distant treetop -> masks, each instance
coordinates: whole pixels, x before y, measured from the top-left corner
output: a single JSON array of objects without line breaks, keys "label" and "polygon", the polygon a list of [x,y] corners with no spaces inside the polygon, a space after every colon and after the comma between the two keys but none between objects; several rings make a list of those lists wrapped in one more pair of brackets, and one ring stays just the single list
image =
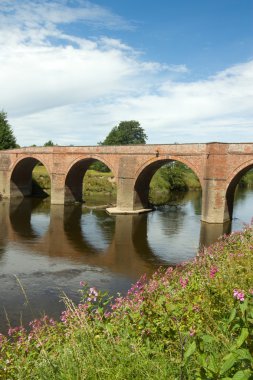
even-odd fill
[{"label": "distant treetop", "polygon": [[50,140],[44,143],[44,147],[53,146],[55,145],[52,140]]},{"label": "distant treetop", "polygon": [[104,141],[100,142],[99,141],[99,145],[122,145],[141,144],[145,144],[147,139],[147,135],[145,133],[143,128],[141,127],[139,122],[134,120],[129,120],[131,121],[121,121],[118,126],[115,126],[110,132],[107,136]]}]

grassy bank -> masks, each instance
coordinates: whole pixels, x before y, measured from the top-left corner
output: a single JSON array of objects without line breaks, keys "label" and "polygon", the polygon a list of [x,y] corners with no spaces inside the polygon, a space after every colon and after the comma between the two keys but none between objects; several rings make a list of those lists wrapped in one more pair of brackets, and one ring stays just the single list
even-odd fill
[{"label": "grassy bank", "polygon": [[[116,197],[116,184],[113,177],[112,173],[108,172],[105,173],[92,170],[88,170],[85,175],[85,179],[83,183],[83,192],[84,196],[89,196],[93,194],[109,194]],[[50,194],[50,190],[51,186],[50,179],[45,167],[39,165],[34,168],[33,175],[33,179],[39,186]]]},{"label": "grassy bank", "polygon": [[253,227],[249,226],[243,232],[233,233],[227,237],[222,237],[219,242],[201,252],[194,261],[176,267],[158,271],[148,283],[144,277],[134,285],[125,297],[119,296],[114,302],[93,288],[81,283],[81,301],[79,305],[75,305],[69,300],[65,298],[66,310],[61,317],[61,322],[56,322],[46,317],[31,322],[29,331],[25,331],[22,327],[10,328],[8,337],[0,336],[1,348],[0,379],[104,379],[174,379],[227,379],[253,379],[253,288],[252,279],[253,257]]},{"label": "grassy bank", "polygon": [[[178,163],[171,165],[162,167],[155,173],[150,183],[150,191],[149,195],[150,201],[154,205],[167,203],[172,199],[176,199],[175,196],[190,190],[201,191],[201,186],[196,176],[189,168],[182,164]],[[110,197],[109,202],[115,202],[117,190],[115,181],[112,172],[100,172],[93,170],[87,170],[83,183],[83,197],[88,201],[94,197],[98,196],[102,197],[105,195]],[[36,166],[33,172],[33,178],[37,185],[50,194],[50,179],[44,166]],[[244,188],[253,187],[253,170],[251,170],[243,177],[239,183],[239,187]]]},{"label": "grassy bank", "polygon": [[[150,184],[150,196],[151,202],[156,203],[157,198],[161,196],[168,196],[171,192],[176,191],[200,190],[200,184],[197,178],[192,171],[183,165],[179,166],[175,165],[174,167],[164,167],[158,170],[153,177]],[[87,170],[83,183],[83,194],[85,198],[95,194],[107,194],[116,197],[116,184],[113,176],[111,172],[100,172],[93,170]],[[38,185],[47,192],[50,193],[50,179],[44,166],[36,166],[33,172],[33,178]]]}]

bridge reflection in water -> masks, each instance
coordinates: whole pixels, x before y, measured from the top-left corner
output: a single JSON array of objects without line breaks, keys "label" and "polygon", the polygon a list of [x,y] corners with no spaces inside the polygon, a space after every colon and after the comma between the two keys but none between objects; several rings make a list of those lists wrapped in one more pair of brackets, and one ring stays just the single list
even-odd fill
[{"label": "bridge reflection in water", "polygon": [[[113,294],[126,291],[144,272],[149,276],[161,265],[173,265],[192,258],[196,255],[199,246],[208,245],[224,233],[230,232],[230,224],[218,225],[200,223],[195,197],[188,200],[185,206],[176,210],[168,207],[153,213],[140,215],[107,215],[104,210],[91,210],[78,205],[51,205],[45,201],[28,199],[21,201],[0,201],[0,220],[1,224],[0,235],[0,318],[2,322],[0,330],[6,330],[6,312],[13,325],[19,323],[20,315],[23,323],[45,312],[53,316],[58,316],[64,305],[59,302],[59,295],[64,292],[77,302],[80,281],[86,281],[92,286],[96,286]],[[29,306],[25,305],[26,298],[22,290],[24,289],[29,300]]]}]

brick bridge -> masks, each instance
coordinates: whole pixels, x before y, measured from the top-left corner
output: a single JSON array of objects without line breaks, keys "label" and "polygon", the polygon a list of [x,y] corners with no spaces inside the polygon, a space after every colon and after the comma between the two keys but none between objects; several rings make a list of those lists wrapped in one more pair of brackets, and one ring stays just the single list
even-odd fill
[{"label": "brick bridge", "polygon": [[4,198],[31,196],[32,190],[32,170],[39,161],[46,167],[51,179],[51,204],[62,204],[73,201],[82,201],[82,183],[84,175],[90,164],[97,160],[106,164],[115,176],[117,187],[117,207],[108,211],[119,213],[129,213],[140,212],[149,208],[148,195],[151,178],[158,168],[167,163],[175,160],[186,164],[198,177],[202,187],[202,221],[210,223],[223,223],[232,218],[234,193],[236,186],[243,174],[253,167],[253,143],[209,143],[203,144],[140,145],[122,146],[52,147],[32,147],[1,151],[0,156],[0,194]]}]

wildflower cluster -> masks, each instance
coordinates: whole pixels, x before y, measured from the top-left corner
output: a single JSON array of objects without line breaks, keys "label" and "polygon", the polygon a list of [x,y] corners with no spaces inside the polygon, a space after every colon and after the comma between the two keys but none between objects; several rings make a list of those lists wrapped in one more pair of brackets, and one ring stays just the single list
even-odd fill
[{"label": "wildflower cluster", "polygon": [[245,296],[244,292],[237,289],[234,289],[233,294],[234,297],[238,300],[243,301],[245,300]]}]

